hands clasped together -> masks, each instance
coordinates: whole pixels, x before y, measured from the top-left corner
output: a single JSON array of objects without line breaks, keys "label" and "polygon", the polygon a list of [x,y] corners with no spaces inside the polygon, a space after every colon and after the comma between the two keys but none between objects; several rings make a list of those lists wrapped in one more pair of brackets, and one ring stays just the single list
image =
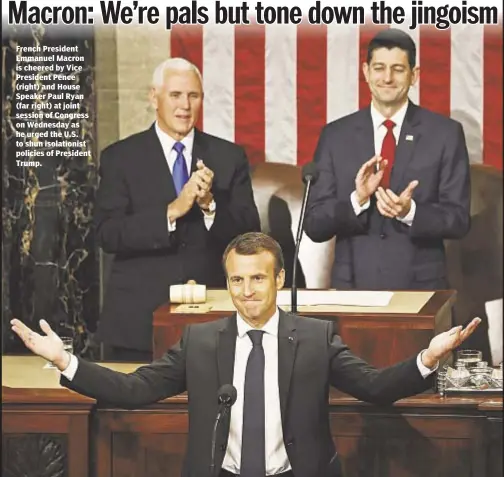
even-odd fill
[{"label": "hands clasped together", "polygon": [[175,220],[185,215],[192,207],[195,201],[204,212],[208,210],[211,202],[213,201],[213,195],[211,191],[214,177],[213,171],[206,166],[201,159],[197,161],[197,170],[191,174],[191,176],[184,186],[178,197],[168,206],[168,215],[171,221]]}]

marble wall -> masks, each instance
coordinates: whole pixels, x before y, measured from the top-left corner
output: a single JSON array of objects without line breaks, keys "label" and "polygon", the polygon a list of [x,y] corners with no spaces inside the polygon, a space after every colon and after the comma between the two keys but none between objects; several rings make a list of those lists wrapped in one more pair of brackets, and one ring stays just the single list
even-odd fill
[{"label": "marble wall", "polygon": [[[99,152],[109,144],[148,127],[154,119],[154,112],[148,103],[150,83],[153,69],[170,55],[169,32],[163,28],[134,26],[108,27],[76,31],[41,28],[29,29],[11,28],[4,33],[2,44],[3,75],[2,170],[3,178],[2,207],[3,212],[2,309],[2,353],[24,352],[24,347],[9,329],[9,321],[14,315],[37,329],[39,318],[45,318],[59,333],[75,336],[76,352],[88,357],[99,358],[100,351],[93,338],[97,323],[111,257],[104,254],[96,246],[92,226],[93,203],[98,180]],[[18,105],[14,98],[16,83],[16,48],[22,46],[47,45],[78,45],[80,54],[85,56],[85,67],[78,80],[85,98],[81,103],[80,112],[89,112],[89,120],[81,120],[79,132],[91,154],[84,158],[44,158],[42,167],[19,167],[16,162],[16,145],[13,121]]]},{"label": "marble wall", "polygon": [[[157,65],[168,58],[170,53],[170,33],[161,26],[141,26],[129,25],[120,27],[103,27],[95,29],[95,81],[97,132],[96,142],[99,151],[116,141],[150,127],[155,118],[155,112],[148,101],[152,74]],[[100,272],[100,303],[102,302],[112,257],[99,250]]]},{"label": "marble wall", "polygon": [[[94,81],[94,43],[92,30],[81,30],[78,35],[69,31],[38,27],[32,29],[15,27],[4,32],[2,42],[2,87],[3,109],[2,132],[2,221],[3,225],[2,248],[2,353],[25,351],[22,345],[9,328],[9,321],[14,315],[38,330],[38,320],[44,318],[62,335],[74,335],[76,351],[86,354],[86,340],[96,327],[99,303],[99,262],[91,226],[94,199],[97,182],[97,160]],[[18,62],[17,46],[32,46],[57,45],[77,46],[79,55],[84,57],[82,71],[75,76],[83,98],[79,100],[78,111],[88,118],[77,120],[76,135],[81,142],[82,156],[51,156],[46,152],[39,159],[41,167],[19,165],[15,153],[27,148],[16,134],[16,129],[20,127],[16,114],[21,111],[21,101],[15,99],[17,79],[15,69]]]}]

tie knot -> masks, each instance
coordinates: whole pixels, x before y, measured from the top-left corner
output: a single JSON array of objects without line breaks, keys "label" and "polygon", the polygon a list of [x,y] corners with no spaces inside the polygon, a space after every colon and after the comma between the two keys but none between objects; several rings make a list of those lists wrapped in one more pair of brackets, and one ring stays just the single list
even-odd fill
[{"label": "tie knot", "polygon": [[247,332],[247,333],[253,344],[253,346],[261,346],[262,344],[262,340],[264,332],[265,331],[259,330],[251,330]]},{"label": "tie knot", "polygon": [[392,120],[388,119],[387,119],[383,122],[383,125],[388,129],[386,130],[391,131],[394,127],[396,125]]},{"label": "tie knot", "polygon": [[174,146],[173,144],[173,149],[179,154],[184,150],[185,146],[180,142],[175,142]]}]

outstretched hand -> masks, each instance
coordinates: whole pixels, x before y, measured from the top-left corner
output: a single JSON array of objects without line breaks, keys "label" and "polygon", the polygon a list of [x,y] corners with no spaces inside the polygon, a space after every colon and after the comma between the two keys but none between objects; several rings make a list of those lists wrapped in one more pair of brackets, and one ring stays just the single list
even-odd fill
[{"label": "outstretched hand", "polygon": [[431,340],[428,348],[422,355],[422,361],[425,366],[432,369],[436,364],[439,361],[465,341],[474,331],[481,322],[480,318],[476,316],[463,330],[461,326],[457,326],[445,332],[438,334]]},{"label": "outstretched hand", "polygon": [[58,369],[63,370],[68,366],[69,358],[68,353],[64,351],[63,343],[59,336],[53,331],[48,323],[44,320],[39,320],[40,327],[44,334],[40,334],[32,330],[18,319],[11,319],[11,328],[20,338],[29,350],[54,364]]}]

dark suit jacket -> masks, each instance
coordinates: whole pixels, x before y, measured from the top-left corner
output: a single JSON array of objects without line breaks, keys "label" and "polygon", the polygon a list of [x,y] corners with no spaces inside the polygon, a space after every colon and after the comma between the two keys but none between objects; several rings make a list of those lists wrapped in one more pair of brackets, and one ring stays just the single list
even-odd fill
[{"label": "dark suit jacket", "polygon": [[221,258],[226,245],[237,235],[250,231],[260,231],[258,212],[254,202],[249,173],[249,165],[243,148],[231,143],[196,130],[192,155],[192,171],[196,170],[196,163],[199,158],[215,173],[212,190],[216,204],[216,213],[213,225],[208,232],[205,226],[202,212],[196,203],[188,214],[177,220],[176,231],[169,234],[167,226],[167,205],[177,198],[172,176],[153,125],[149,130],[131,136],[110,146],[103,151],[100,164],[101,180],[97,195],[94,218],[98,244],[108,253],[115,254],[107,286],[99,328],[99,337],[107,344],[143,350],[151,350],[152,312],[169,299],[169,288],[171,284],[184,283],[191,279],[211,287],[226,286]]},{"label": "dark suit jacket", "polygon": [[[330,432],[328,398],[330,384],[362,400],[382,404],[386,404],[407,396],[420,393],[432,385],[432,379],[422,377],[416,364],[416,357],[388,368],[377,370],[352,354],[335,333],[332,322],[297,316],[280,311],[278,340],[279,392],[284,441],[289,459],[296,477],[336,477],[338,464]],[[237,327],[236,316],[186,327],[180,342],[160,359],[127,376],[79,359],[77,374],[71,382],[62,376],[61,384],[85,395],[127,408],[135,408],[188,390],[189,400],[189,434],[184,477],[208,477],[211,458],[212,431],[218,409],[217,396],[219,386],[233,382],[233,375]],[[229,433],[229,419],[223,423],[217,438],[216,468],[221,469]]]},{"label": "dark suit jacket", "polygon": [[395,219],[386,219],[378,213],[374,196],[368,210],[356,217],[349,198],[355,187],[355,177],[361,165],[375,155],[373,126],[369,107],[328,124],[321,133],[314,160],[322,171],[310,194],[304,230],[313,241],[322,242],[336,236],[335,257],[332,275],[332,286],[343,289],[436,289],[446,287],[444,239],[462,238],[470,228],[470,183],[468,155],[462,126],[456,121],[434,113],[410,103],[402,126],[391,177],[391,189],[399,195],[413,179],[420,181],[413,195],[416,205],[416,213],[411,227]]}]

